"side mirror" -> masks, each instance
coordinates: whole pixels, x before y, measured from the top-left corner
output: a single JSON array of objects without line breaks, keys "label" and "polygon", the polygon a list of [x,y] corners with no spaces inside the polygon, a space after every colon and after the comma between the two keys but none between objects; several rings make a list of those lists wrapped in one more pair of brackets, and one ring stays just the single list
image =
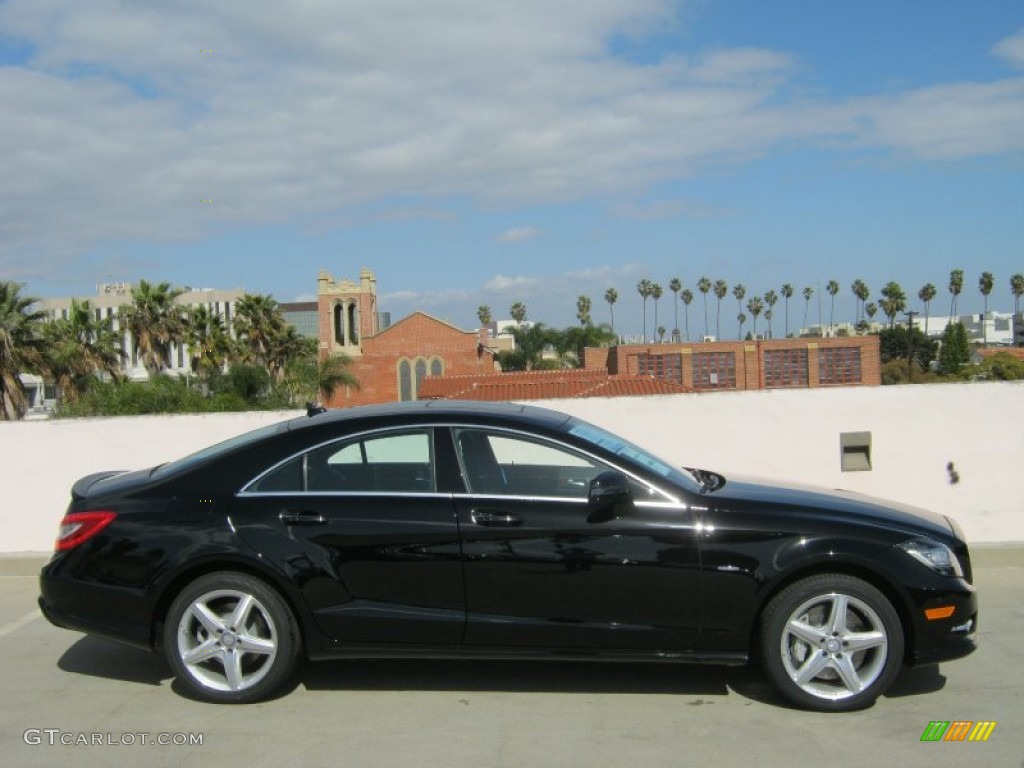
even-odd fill
[{"label": "side mirror", "polygon": [[631,486],[627,477],[620,473],[612,471],[608,471],[596,476],[591,480],[588,493],[588,503],[591,509],[587,519],[591,523],[601,523],[623,516],[629,512],[633,506]]},{"label": "side mirror", "polygon": [[625,475],[612,471],[608,471],[595,476],[590,482],[587,501],[591,504],[601,505],[626,501],[631,498],[631,490],[628,479]]}]

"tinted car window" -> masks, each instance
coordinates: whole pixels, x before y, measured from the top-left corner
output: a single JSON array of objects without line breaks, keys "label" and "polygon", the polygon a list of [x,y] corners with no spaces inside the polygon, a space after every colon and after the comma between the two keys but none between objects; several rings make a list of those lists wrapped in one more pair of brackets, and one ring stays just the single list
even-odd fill
[{"label": "tinted car window", "polygon": [[307,453],[306,488],[309,492],[333,491],[338,492],[366,491],[371,492],[429,492],[435,489],[430,430],[417,431],[366,436],[350,441],[323,446]]},{"label": "tinted car window", "polygon": [[456,430],[456,441],[468,490],[472,493],[529,496],[545,496],[586,498],[590,480],[606,468],[579,454],[564,448],[518,436],[472,429]]},{"label": "tinted car window", "polygon": [[302,469],[303,463],[303,457],[299,456],[289,461],[273,470],[249,486],[246,490],[250,492],[260,493],[301,492],[304,488],[303,473]]}]

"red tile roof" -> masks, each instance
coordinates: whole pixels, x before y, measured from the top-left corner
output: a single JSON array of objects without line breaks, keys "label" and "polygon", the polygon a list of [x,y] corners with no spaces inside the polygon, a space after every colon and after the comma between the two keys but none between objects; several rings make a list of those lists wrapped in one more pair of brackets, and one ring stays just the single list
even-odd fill
[{"label": "red tile roof", "polygon": [[1018,360],[1024,361],[1024,347],[991,347],[978,349],[977,352],[981,357],[986,358],[994,356],[998,354],[1005,353]]},{"label": "red tile roof", "polygon": [[693,391],[677,383],[656,378],[621,375],[610,375],[602,369],[566,369],[568,370],[517,372],[477,375],[425,377],[418,387],[418,399],[459,399],[493,401],[526,400],[583,397],[609,397],[684,393]]}]

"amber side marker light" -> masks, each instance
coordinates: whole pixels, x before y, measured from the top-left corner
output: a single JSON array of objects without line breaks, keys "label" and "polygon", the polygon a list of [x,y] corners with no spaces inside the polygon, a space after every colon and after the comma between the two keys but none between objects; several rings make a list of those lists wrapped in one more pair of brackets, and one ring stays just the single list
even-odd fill
[{"label": "amber side marker light", "polygon": [[115,512],[102,510],[68,514],[61,521],[55,547],[56,551],[65,551],[73,549],[98,534],[112,522],[117,516]]},{"label": "amber side marker light", "polygon": [[945,606],[942,607],[927,609],[925,611],[926,618],[931,621],[949,618],[955,613],[955,606]]}]

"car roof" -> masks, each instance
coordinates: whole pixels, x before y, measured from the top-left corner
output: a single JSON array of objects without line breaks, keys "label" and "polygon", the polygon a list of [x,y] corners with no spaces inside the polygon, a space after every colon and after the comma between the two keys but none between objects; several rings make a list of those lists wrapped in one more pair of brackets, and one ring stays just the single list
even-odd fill
[{"label": "car roof", "polygon": [[535,406],[506,402],[488,402],[461,400],[426,400],[351,407],[329,410],[310,416],[299,417],[288,422],[288,431],[294,431],[357,420],[378,421],[401,421],[404,417],[417,422],[437,420],[449,420],[471,423],[477,418],[492,422],[504,421],[537,426],[552,429],[558,428],[573,417],[564,413]]}]

